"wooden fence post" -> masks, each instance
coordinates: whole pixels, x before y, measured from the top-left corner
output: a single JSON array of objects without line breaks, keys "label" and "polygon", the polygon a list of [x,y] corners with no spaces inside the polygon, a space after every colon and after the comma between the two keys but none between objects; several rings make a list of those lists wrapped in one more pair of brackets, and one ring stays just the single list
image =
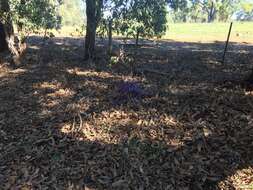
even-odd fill
[{"label": "wooden fence post", "polygon": [[228,35],[227,38],[227,39],[224,51],[222,59],[222,64],[226,63],[225,62],[225,58],[228,46],[230,38],[232,28],[233,24],[233,22],[231,22]]}]

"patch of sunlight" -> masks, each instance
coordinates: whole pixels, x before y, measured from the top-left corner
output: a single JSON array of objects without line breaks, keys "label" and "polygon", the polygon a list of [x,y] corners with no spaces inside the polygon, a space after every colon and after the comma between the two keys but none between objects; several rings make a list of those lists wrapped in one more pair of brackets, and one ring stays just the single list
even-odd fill
[{"label": "patch of sunlight", "polygon": [[63,45],[65,44],[61,42],[57,42],[54,44],[59,45]]},{"label": "patch of sunlight", "polygon": [[35,50],[39,50],[41,48],[35,45],[31,45],[30,47],[29,45],[29,48]]},{"label": "patch of sunlight", "polygon": [[245,95],[248,96],[253,96],[253,91],[245,91]]},{"label": "patch of sunlight", "polygon": [[90,104],[90,99],[86,97],[82,98],[76,102],[72,103],[69,103],[66,108],[66,111],[70,113],[78,113],[85,114],[86,111],[90,109],[91,103]]},{"label": "patch of sunlight", "polygon": [[220,66],[223,64],[219,61],[214,60],[210,59],[207,59],[207,63],[212,66],[211,67],[211,68],[215,68],[215,66]]},{"label": "patch of sunlight", "polygon": [[8,75],[6,74],[8,73],[0,73],[0,78],[2,78]]},{"label": "patch of sunlight", "polygon": [[244,50],[240,50],[238,51],[234,51],[234,53],[246,54],[250,54],[250,51]]},{"label": "patch of sunlight", "polygon": [[183,48],[185,49],[189,49],[194,51],[195,50],[200,50],[201,47],[196,45],[184,45]]},{"label": "patch of sunlight", "polygon": [[49,97],[69,97],[74,95],[76,93],[72,90],[67,88],[68,89],[64,89],[62,88],[57,90],[53,93],[48,94]]},{"label": "patch of sunlight", "polygon": [[[86,122],[83,123],[82,119],[81,122],[77,118],[74,118],[72,123],[66,123],[62,124],[60,131],[64,134],[72,136],[75,136],[76,139],[80,141],[93,141],[91,142],[97,141],[105,143],[106,143],[110,142],[105,140],[107,139],[106,136],[100,131],[98,131],[96,127]],[[77,134],[79,135],[76,135]]]},{"label": "patch of sunlight", "polygon": [[50,110],[44,109],[40,112],[42,113],[37,114],[41,117],[47,117],[51,115],[52,113]]},{"label": "patch of sunlight", "polygon": [[51,108],[58,106],[60,103],[60,101],[52,100],[48,102],[42,104],[44,107]]},{"label": "patch of sunlight", "polygon": [[168,90],[169,90],[170,93],[175,94],[183,94],[187,92],[190,92],[192,90],[192,86],[184,85],[179,85],[181,86],[177,85],[179,86],[170,85]]},{"label": "patch of sunlight", "polygon": [[218,50],[204,49],[194,49],[190,51],[195,52],[208,52],[215,53],[219,53],[222,51]]},{"label": "patch of sunlight", "polygon": [[[76,115],[72,120],[67,123],[60,124],[60,131],[67,136],[71,136],[75,138],[79,141],[86,141],[103,143],[110,144],[117,144],[124,141],[131,141],[132,138],[137,138],[141,141],[151,140],[150,141],[162,140],[173,150],[180,148],[184,145],[182,141],[178,139],[178,135],[183,136],[184,132],[182,128],[183,124],[181,123],[171,116],[164,117],[164,115],[158,119],[151,116],[145,118],[146,114],[142,115],[142,113],[126,112],[119,110],[113,110],[109,111],[105,111],[92,118],[87,118],[80,114]],[[191,141],[193,138],[191,136]],[[164,123],[164,119],[166,120]]]},{"label": "patch of sunlight", "polygon": [[45,82],[37,84],[33,87],[41,89],[54,89],[54,90],[59,88],[61,85],[60,83],[55,84],[47,82]]},{"label": "patch of sunlight", "polygon": [[65,125],[61,126],[61,132],[65,134],[70,134],[72,130],[72,125],[70,124],[63,124]]},{"label": "patch of sunlight", "polygon": [[137,137],[141,139],[149,139],[154,140],[161,139],[165,138],[167,143],[170,144],[171,136],[174,136],[175,134],[182,133],[182,124],[175,118],[171,116],[168,116],[164,114],[160,115],[155,112],[157,111],[149,111],[144,113],[143,111],[137,112],[125,112],[122,110],[113,110],[109,111],[105,111],[100,114],[96,117],[94,121],[94,125],[97,126],[97,131],[101,131],[99,136],[104,136],[104,139],[111,143],[115,143],[119,142],[124,138],[131,138],[131,136]]},{"label": "patch of sunlight", "polygon": [[149,46],[143,46],[142,49],[151,49],[152,50],[157,48],[150,46]]},{"label": "patch of sunlight", "polygon": [[245,168],[235,171],[235,173],[234,174],[230,176],[226,179],[223,181],[227,180],[231,181],[235,189],[239,189],[252,190],[253,188],[253,168],[252,166],[248,166],[250,167]]},{"label": "patch of sunlight", "polygon": [[11,71],[8,73],[15,74],[21,74],[27,72],[27,70],[25,69],[16,69]]},{"label": "patch of sunlight", "polygon": [[79,76],[94,77],[98,77],[102,78],[106,79],[104,78],[109,78],[114,76],[115,78],[115,75],[110,74],[112,73],[104,72],[98,72],[90,70],[81,70],[78,68],[74,68],[76,69],[67,69],[67,71],[70,75],[71,74]]},{"label": "patch of sunlight", "polygon": [[164,115],[164,121],[166,125],[174,126],[178,126],[179,124],[178,120],[173,117],[169,115]]},{"label": "patch of sunlight", "polygon": [[208,88],[208,85],[207,84],[203,82],[204,83],[200,83],[196,85],[169,85],[168,90],[171,93],[177,95],[179,94],[180,95],[186,94],[197,90],[204,90]]},{"label": "patch of sunlight", "polygon": [[2,78],[8,76],[9,72],[9,69],[6,68],[2,68],[0,64],[0,78]]}]

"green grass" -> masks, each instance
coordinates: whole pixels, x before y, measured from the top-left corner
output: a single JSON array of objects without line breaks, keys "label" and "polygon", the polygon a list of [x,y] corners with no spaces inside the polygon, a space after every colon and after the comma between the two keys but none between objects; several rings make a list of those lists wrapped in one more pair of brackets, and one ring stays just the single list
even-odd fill
[{"label": "green grass", "polygon": [[64,26],[59,30],[58,31],[54,29],[48,31],[51,32],[56,36],[61,37],[80,37],[84,36],[84,30],[83,32],[81,27],[73,26]]},{"label": "green grass", "polygon": [[[230,24],[231,23],[172,23],[168,25],[168,30],[163,38],[168,39],[186,41],[222,41],[226,40]],[[253,42],[253,22],[234,22],[231,35],[231,41],[242,42]]]},{"label": "green grass", "polygon": [[[177,41],[196,42],[205,42],[222,41],[226,40],[230,24],[231,23],[171,23],[168,25],[168,29],[165,36],[163,36],[163,39],[168,39]],[[231,35],[231,41],[236,42],[240,42],[253,43],[253,22],[234,22]],[[54,31],[52,32],[57,36],[68,36],[79,37],[83,36],[85,31],[81,32],[81,28],[73,27],[63,27],[60,32]]]}]

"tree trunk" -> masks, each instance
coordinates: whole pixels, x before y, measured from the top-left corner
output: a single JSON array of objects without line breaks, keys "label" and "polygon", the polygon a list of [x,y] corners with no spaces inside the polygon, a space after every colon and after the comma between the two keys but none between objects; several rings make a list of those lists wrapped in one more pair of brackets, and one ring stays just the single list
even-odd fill
[{"label": "tree trunk", "polygon": [[208,13],[208,22],[210,23],[214,21],[215,17],[216,11],[215,7],[214,2],[212,2],[211,7]]},{"label": "tree trunk", "polygon": [[4,19],[4,24],[3,22],[4,26],[5,33],[6,37],[5,35],[7,41],[12,39],[14,42],[14,31],[11,18],[10,13],[9,15],[10,11],[9,0],[0,0],[0,13],[2,13],[6,15],[7,15]]},{"label": "tree trunk", "polygon": [[138,47],[139,43],[139,38],[140,32],[141,31],[137,30],[136,39],[136,45],[135,43],[136,47]]},{"label": "tree trunk", "polygon": [[95,48],[96,30],[99,20],[100,22],[101,15],[101,11],[103,4],[103,0],[86,0],[86,6],[87,24],[86,30],[85,45],[85,58],[86,60],[91,59],[94,57]]},{"label": "tree trunk", "polygon": [[87,24],[86,29],[85,46],[85,59],[90,59],[93,57],[94,53],[95,46],[96,28],[96,20],[95,16],[96,12],[96,4],[94,0],[86,0],[86,6]]},{"label": "tree trunk", "polygon": [[112,51],[112,29],[113,19],[111,19],[109,20],[108,29],[108,53],[111,57]]},{"label": "tree trunk", "polygon": [[9,0],[0,0],[0,13],[6,15],[3,20],[5,22],[1,24],[3,25],[2,26],[5,34],[5,40],[7,44],[7,46],[6,50],[9,50],[14,57],[13,56],[13,60],[15,64],[19,64],[20,62],[19,60],[20,54],[16,47],[15,46],[15,42],[14,30],[11,17],[10,12]]},{"label": "tree trunk", "polygon": [[5,31],[4,26],[0,21],[0,52],[4,52],[4,51],[8,50],[8,45],[7,44]]}]

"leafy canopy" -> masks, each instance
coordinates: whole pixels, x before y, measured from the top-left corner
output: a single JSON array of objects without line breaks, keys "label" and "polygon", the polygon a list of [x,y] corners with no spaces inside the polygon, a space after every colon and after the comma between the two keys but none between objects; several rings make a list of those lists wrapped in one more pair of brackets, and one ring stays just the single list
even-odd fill
[{"label": "leafy canopy", "polygon": [[7,13],[0,12],[0,14],[3,19],[6,14],[11,17],[12,21],[16,24],[20,26],[24,29],[28,31],[33,31],[40,28],[48,29],[55,28],[59,27],[59,23],[61,22],[61,18],[58,14],[58,8],[61,0],[9,0],[9,4],[10,10],[9,9]]},{"label": "leafy canopy", "polygon": [[102,23],[104,26],[108,25],[109,20],[114,20],[113,25],[114,30],[121,34],[125,36],[131,36],[135,38],[138,36],[143,37],[152,37],[157,36],[159,37],[165,33],[167,21],[166,17],[167,13],[167,2],[164,0],[111,0],[107,0],[104,7]]}]

